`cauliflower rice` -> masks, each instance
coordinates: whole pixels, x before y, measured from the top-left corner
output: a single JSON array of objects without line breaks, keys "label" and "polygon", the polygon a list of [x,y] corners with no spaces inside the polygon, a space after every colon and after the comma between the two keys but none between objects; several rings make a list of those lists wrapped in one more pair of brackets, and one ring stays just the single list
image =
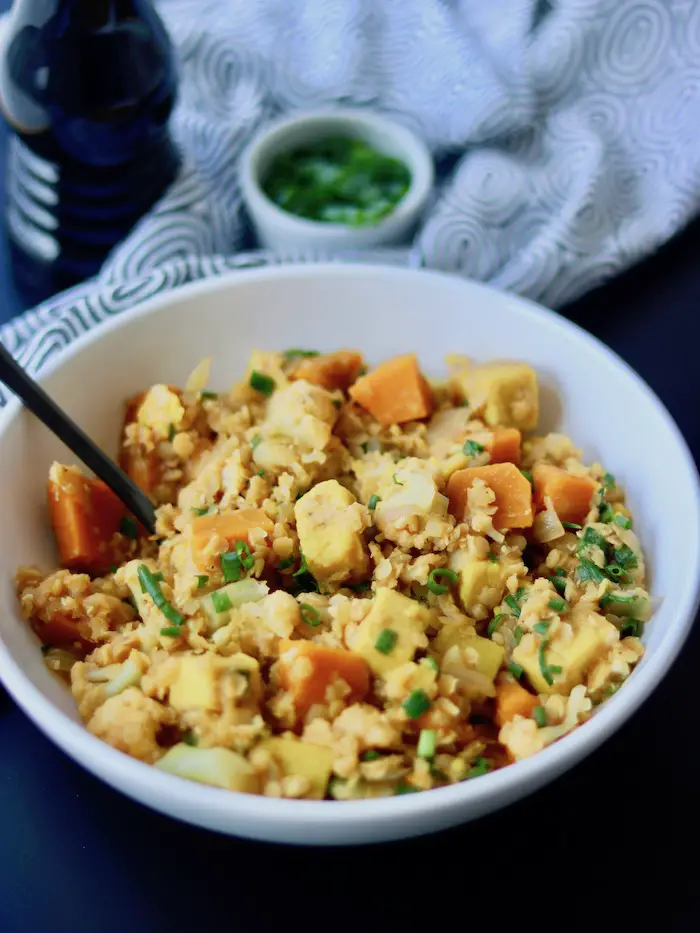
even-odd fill
[{"label": "cauliflower rice", "polygon": [[598,463],[586,465],[571,440],[560,434],[537,435],[538,395],[536,375],[524,362],[477,363],[451,356],[446,381],[427,383],[413,355],[393,358],[367,373],[359,351],[255,352],[244,379],[225,392],[208,391],[209,361],[201,362],[182,389],[158,384],[128,402],[121,438],[120,464],[157,504],[157,535],[148,537],[101,483],[83,476],[76,467],[52,464],[48,486],[49,508],[63,567],[48,573],[26,566],[16,573],[20,607],[42,642],[47,665],[67,680],[88,731],[121,751],[173,774],[227,789],[291,798],[360,799],[425,790],[473,778],[532,755],[579,726],[623,683],[644,652],[639,636],[651,614],[643,556],[619,482]]}]

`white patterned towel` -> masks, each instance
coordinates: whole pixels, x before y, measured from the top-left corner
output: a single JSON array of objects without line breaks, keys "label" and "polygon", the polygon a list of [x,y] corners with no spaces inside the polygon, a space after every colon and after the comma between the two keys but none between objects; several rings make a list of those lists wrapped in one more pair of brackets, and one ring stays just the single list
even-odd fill
[{"label": "white patterned towel", "polygon": [[159,7],[179,54],[181,86],[173,130],[186,156],[185,170],[169,194],[112,255],[99,282],[80,288],[3,329],[3,340],[37,365],[52,347],[155,289],[229,268],[236,261],[219,259],[249,246],[237,175],[239,156],[252,132],[277,113],[337,102],[378,108],[413,127],[428,141],[438,164],[439,188],[409,254],[411,262],[484,280],[558,307],[659,246],[700,208],[700,0],[213,0],[161,0]]}]

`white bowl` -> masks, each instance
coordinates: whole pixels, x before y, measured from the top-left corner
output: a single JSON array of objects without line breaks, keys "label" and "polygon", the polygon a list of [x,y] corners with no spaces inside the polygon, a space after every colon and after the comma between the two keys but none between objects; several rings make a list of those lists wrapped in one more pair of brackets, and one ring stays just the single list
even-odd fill
[{"label": "white bowl", "polygon": [[[282,118],[265,127],[251,142],[243,154],[241,165],[241,183],[243,197],[254,229],[261,246],[277,250],[318,250],[331,252],[397,245],[406,242],[415,228],[432,188],[434,173],[432,159],[426,146],[416,135],[402,125],[371,111],[347,108],[335,108],[308,112]],[[377,150],[401,160],[411,172],[410,187],[395,209],[377,225],[358,227],[314,221],[298,217],[279,208],[262,190],[261,183],[274,158],[282,153],[330,135],[345,135],[363,139]]]},{"label": "white bowl", "polygon": [[45,374],[41,383],[97,441],[114,452],[125,397],[154,382],[179,383],[204,355],[215,355],[212,386],[225,387],[241,375],[252,349],[302,346],[318,348],[361,347],[371,363],[401,352],[417,350],[428,374],[444,373],[444,354],[461,350],[478,358],[513,357],[529,360],[540,372],[544,428],[569,432],[589,459],[598,459],[625,484],[652,573],[652,592],[664,597],[645,635],[647,654],[626,684],[581,728],[532,758],[472,781],[424,793],[359,802],[287,801],[227,792],[178,779],[132,759],[91,736],[81,724],[68,691],[45,668],[36,638],[18,613],[12,581],[17,564],[36,563],[49,568],[56,560],[45,502],[45,480],[52,458],[74,460],[38,422],[13,402],[0,416],[0,513],[4,525],[0,553],[0,678],[26,713],[64,751],[115,788],[160,811],[215,830],[259,839],[303,843],[356,843],[393,839],[436,830],[478,817],[529,793],[569,768],[611,735],[645,700],[668,669],[688,633],[698,605],[700,570],[700,500],[697,471],[678,429],[658,399],[633,371],[605,346],[569,322],[526,301],[460,279],[433,273],[375,266],[311,265],[236,272],[152,299],[78,339]]}]

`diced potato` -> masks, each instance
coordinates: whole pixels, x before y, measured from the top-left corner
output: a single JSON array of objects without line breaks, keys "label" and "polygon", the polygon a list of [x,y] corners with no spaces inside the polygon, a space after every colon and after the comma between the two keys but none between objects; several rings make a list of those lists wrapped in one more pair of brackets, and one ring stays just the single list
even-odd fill
[{"label": "diced potato", "polygon": [[247,603],[259,601],[269,593],[269,586],[263,581],[259,581],[252,578],[247,578],[228,584],[201,598],[199,602],[209,621],[209,630],[213,632],[225,625],[231,620],[231,612],[236,608]]},{"label": "diced potato", "polygon": [[513,652],[513,660],[523,668],[531,684],[538,693],[557,694],[568,694],[572,688],[582,683],[589,668],[617,639],[617,631],[614,625],[579,603],[571,613],[571,623],[574,630],[573,638],[567,639],[559,635],[551,640],[544,653],[544,662],[547,667],[561,667],[563,672],[550,674],[553,683],[548,683],[542,669],[538,639],[534,638],[523,639]]},{"label": "diced potato", "polygon": [[[432,620],[433,614],[429,609],[416,601],[388,588],[379,588],[369,613],[358,627],[352,646],[354,652],[365,659],[374,674],[381,676],[413,659],[416,650],[427,645],[425,630]],[[383,652],[377,649],[377,640],[385,629],[394,634],[384,638],[390,640],[395,639],[391,651]]]},{"label": "diced potato", "polygon": [[310,571],[317,580],[340,582],[363,578],[368,572],[368,551],[362,535],[362,523],[359,515],[348,511],[356,502],[353,494],[334,479],[317,484],[296,502],[295,514],[300,545]]},{"label": "diced potato", "polygon": [[159,769],[176,776],[229,790],[251,793],[256,793],[260,791],[258,774],[243,756],[226,748],[202,748],[192,747],[184,743],[179,743],[171,748],[155,765]]},{"label": "diced potato", "polygon": [[474,668],[490,680],[494,680],[503,661],[504,655],[504,648],[487,638],[482,637],[476,634],[472,626],[464,623],[458,622],[443,626],[433,643],[436,650],[441,654],[445,654],[450,648],[457,646],[461,650],[472,649],[478,654],[478,659]]},{"label": "diced potato", "polygon": [[484,421],[490,426],[512,427],[521,430],[531,430],[536,427],[539,415],[538,388],[536,373],[528,364],[517,361],[495,361],[477,365],[460,371],[456,375],[460,388],[468,400],[474,413],[482,414]]},{"label": "diced potato", "polygon": [[289,737],[273,737],[262,741],[258,747],[267,751],[282,765],[285,775],[300,775],[309,779],[311,790],[308,796],[317,799],[324,799],[333,766],[334,756],[330,748]]},{"label": "diced potato", "polygon": [[421,372],[415,354],[408,354],[389,359],[355,382],[349,393],[353,400],[368,411],[378,421],[384,426],[427,418],[434,408],[433,392]]}]

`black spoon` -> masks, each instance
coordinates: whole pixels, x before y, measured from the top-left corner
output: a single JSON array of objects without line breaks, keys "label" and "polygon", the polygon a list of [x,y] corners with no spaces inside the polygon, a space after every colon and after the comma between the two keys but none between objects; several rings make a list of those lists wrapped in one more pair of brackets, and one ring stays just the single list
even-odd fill
[{"label": "black spoon", "polygon": [[132,514],[152,535],[155,531],[155,513],[154,506],[145,494],[71,419],[22,368],[0,342],[0,380],[17,395],[32,412],[97,476],[106,483]]}]

